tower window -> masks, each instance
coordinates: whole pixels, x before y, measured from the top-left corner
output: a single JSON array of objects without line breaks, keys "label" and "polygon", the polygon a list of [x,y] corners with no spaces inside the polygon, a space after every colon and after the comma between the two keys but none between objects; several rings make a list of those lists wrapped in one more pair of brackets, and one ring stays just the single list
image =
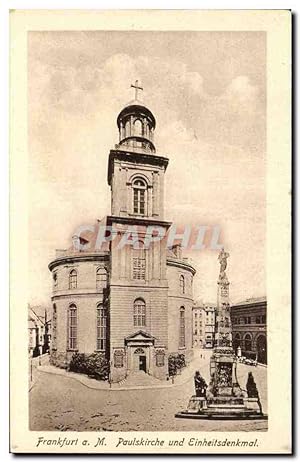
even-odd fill
[{"label": "tower window", "polygon": [[125,137],[129,137],[131,134],[131,132],[130,121],[128,120],[125,125]]},{"label": "tower window", "polygon": [[145,215],[146,207],[146,192],[147,186],[144,180],[143,180],[139,178],[133,181],[133,212],[136,214]]},{"label": "tower window", "polygon": [[77,272],[74,268],[69,274],[69,289],[72,289],[77,288]]},{"label": "tower window", "polygon": [[179,346],[180,348],[184,348],[185,346],[185,309],[183,306],[180,309],[179,329],[180,330],[179,335]]},{"label": "tower window", "polygon": [[68,314],[68,348],[72,350],[77,349],[77,308],[75,304],[71,304],[69,307]]},{"label": "tower window", "polygon": [[[133,262],[132,260],[133,268],[133,279],[138,280],[145,280],[146,278],[146,256],[145,249],[141,248],[137,249],[132,248],[132,254]],[[140,244],[138,245],[144,245],[142,244],[138,243]]]},{"label": "tower window", "polygon": [[180,278],[180,286],[181,294],[185,294],[185,279],[183,275],[181,275]]},{"label": "tower window", "polygon": [[107,287],[107,272],[105,268],[98,268],[96,272],[96,288],[99,289],[103,289]]},{"label": "tower window", "polygon": [[107,326],[107,312],[106,308],[102,304],[98,304],[97,307],[97,350],[105,350],[106,348]]},{"label": "tower window", "polygon": [[138,136],[142,136],[143,134],[143,127],[142,123],[138,118],[134,123],[134,135]]},{"label": "tower window", "polygon": [[134,303],[134,307],[133,318],[134,326],[138,327],[142,327],[146,325],[146,307],[145,303],[143,299],[136,299]]}]

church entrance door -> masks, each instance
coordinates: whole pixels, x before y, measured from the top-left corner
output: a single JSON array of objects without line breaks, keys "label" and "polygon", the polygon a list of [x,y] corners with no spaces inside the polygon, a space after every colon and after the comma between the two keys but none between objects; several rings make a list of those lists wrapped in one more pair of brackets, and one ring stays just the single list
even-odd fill
[{"label": "church entrance door", "polygon": [[140,355],[139,358],[139,370],[146,372],[146,356],[144,355]]}]

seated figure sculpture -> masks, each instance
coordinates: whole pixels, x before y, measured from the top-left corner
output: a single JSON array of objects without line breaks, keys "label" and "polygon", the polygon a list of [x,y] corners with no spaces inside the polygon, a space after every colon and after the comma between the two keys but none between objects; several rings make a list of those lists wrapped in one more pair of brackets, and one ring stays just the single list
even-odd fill
[{"label": "seated figure sculpture", "polygon": [[194,378],[195,387],[196,397],[206,397],[206,393],[207,385],[204,379],[201,375],[199,371],[196,371]]}]

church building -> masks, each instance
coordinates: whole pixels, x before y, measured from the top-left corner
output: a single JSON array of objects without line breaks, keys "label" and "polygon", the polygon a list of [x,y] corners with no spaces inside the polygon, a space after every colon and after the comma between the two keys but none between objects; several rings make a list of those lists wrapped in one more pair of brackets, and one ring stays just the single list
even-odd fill
[{"label": "church building", "polygon": [[133,86],[135,90],[135,99],[125,106],[118,115],[119,143],[109,152],[107,179],[111,192],[111,214],[101,221],[121,239],[130,227],[135,226],[138,231],[139,246],[117,246],[117,240],[110,241],[106,249],[95,249],[95,237],[81,236],[79,242],[86,244],[82,250],[73,245],[71,249],[57,252],[56,258],[48,265],[53,277],[52,355],[56,364],[62,366],[69,363],[74,352],[86,353],[103,352],[110,361],[111,380],[117,383],[138,370],[165,381],[168,374],[168,356],[173,353],[183,353],[188,363],[192,355],[192,319],[194,267],[183,257],[180,246],[167,247],[167,237],[150,243],[148,247],[143,245],[150,226],[158,226],[167,231],[172,224],[164,218],[165,177],[169,161],[167,157],[157,154],[154,142],[156,120],[150,109],[138,99],[137,91],[141,89],[136,82]]}]

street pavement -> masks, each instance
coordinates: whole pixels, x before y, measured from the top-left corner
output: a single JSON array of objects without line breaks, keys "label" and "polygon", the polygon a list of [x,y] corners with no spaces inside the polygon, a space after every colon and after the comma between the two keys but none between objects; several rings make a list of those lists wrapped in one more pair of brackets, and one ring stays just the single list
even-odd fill
[{"label": "street pavement", "polygon": [[[223,421],[184,419],[175,418],[176,412],[186,409],[190,396],[194,394],[193,370],[189,379],[185,383],[167,388],[158,389],[128,390],[99,390],[91,389],[74,379],[69,377],[56,375],[38,371],[34,385],[29,393],[30,407],[30,429],[37,431],[152,431],[267,431],[267,421],[263,420],[239,421]],[[238,377],[241,387],[245,388],[248,372],[252,371],[259,390],[264,413],[267,413],[267,368],[260,366],[255,367],[238,364]],[[208,382],[209,378],[209,352],[205,352],[205,358],[198,358],[198,369]]]}]

